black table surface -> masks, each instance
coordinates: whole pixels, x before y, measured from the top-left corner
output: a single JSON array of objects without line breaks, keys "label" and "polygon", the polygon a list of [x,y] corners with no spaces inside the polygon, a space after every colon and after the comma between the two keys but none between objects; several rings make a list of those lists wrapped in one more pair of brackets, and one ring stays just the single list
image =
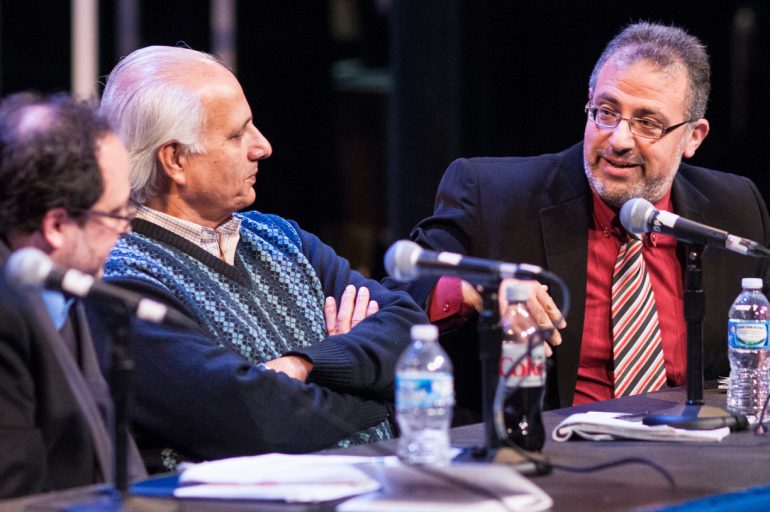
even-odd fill
[{"label": "black table surface", "polygon": [[[592,442],[588,441],[557,442],[547,439],[543,452],[552,463],[562,466],[586,467],[630,457],[642,458],[653,461],[665,469],[674,478],[675,488],[671,487],[664,477],[650,467],[639,464],[630,464],[590,473],[577,473],[555,468],[549,475],[531,477],[533,481],[553,498],[555,511],[607,511],[656,509],[711,495],[735,492],[757,486],[770,485],[770,434],[761,436],[749,431],[732,433],[720,443],[698,443],[631,441]],[[548,434],[568,415],[589,410],[637,413],[662,411],[685,403],[686,395],[684,388],[673,388],[654,393],[546,412],[544,420]],[[183,501],[131,497],[126,504],[131,510],[176,511],[221,510],[288,510],[287,505],[243,502]],[[63,497],[76,498],[92,488],[75,490],[0,502],[0,512],[21,512],[31,504],[34,510],[52,510],[39,505]],[[451,429],[453,444],[468,445],[479,443],[483,435],[482,424]],[[365,445],[332,452],[360,455],[383,455],[383,449],[395,449],[395,441],[389,441],[374,447]],[[724,394],[712,389],[705,392],[706,404],[724,407],[726,398]],[[293,506],[291,510],[333,510],[333,505]]]}]

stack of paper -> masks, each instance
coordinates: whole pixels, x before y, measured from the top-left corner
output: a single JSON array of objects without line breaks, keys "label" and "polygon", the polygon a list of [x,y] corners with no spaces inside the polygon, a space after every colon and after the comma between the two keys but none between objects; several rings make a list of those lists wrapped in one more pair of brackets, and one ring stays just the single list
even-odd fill
[{"label": "stack of paper", "polygon": [[179,479],[180,485],[174,492],[174,497],[185,498],[243,499],[277,500],[292,502],[320,502],[340,499],[379,489],[379,483],[355,467],[353,462],[369,462],[375,458],[367,457],[269,454],[259,456],[243,457],[186,465]]},{"label": "stack of paper", "polygon": [[728,427],[709,430],[687,430],[674,428],[666,425],[648,426],[640,422],[641,418],[635,415],[632,420],[630,415],[614,412],[592,412],[574,414],[562,421],[553,431],[552,438],[556,441],[566,441],[574,434],[589,440],[600,441],[624,439],[659,441],[694,442],[718,442],[728,436],[730,431]]},{"label": "stack of paper", "polygon": [[472,511],[477,512],[535,512],[549,510],[553,504],[552,499],[534,483],[509,466],[497,464],[470,464],[454,464],[443,468],[426,468],[396,464],[362,467],[365,471],[376,476],[383,486],[380,491],[356,497],[337,506],[337,512],[393,512],[397,511],[428,512]]},{"label": "stack of paper", "polygon": [[270,454],[260,456],[235,458],[184,466],[174,496],[180,498],[246,499],[312,503],[355,497],[337,506],[339,512],[372,512],[398,510],[408,510],[412,512],[447,512],[453,510],[536,512],[549,509],[553,503],[550,497],[532,482],[508,466],[496,464],[455,464],[441,468],[426,468],[403,465],[396,457],[372,457]]}]

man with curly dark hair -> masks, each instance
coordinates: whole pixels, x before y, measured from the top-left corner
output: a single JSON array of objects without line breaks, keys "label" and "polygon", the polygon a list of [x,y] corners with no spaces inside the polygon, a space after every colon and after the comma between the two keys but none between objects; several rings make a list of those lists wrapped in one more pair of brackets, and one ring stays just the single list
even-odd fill
[{"label": "man with curly dark hair", "polygon": [[[107,385],[102,377],[82,304],[58,292],[13,290],[0,278],[0,458],[0,498],[108,481],[112,478],[113,462],[110,421],[112,406]],[[32,93],[21,93],[6,98],[0,105],[0,260],[4,264],[12,250],[33,246],[47,254],[55,264],[98,275],[109,251],[118,236],[130,227],[128,162],[126,150],[92,102],[79,102],[63,94],[47,97]],[[130,459],[132,477],[142,476],[145,471],[132,444]]]}]

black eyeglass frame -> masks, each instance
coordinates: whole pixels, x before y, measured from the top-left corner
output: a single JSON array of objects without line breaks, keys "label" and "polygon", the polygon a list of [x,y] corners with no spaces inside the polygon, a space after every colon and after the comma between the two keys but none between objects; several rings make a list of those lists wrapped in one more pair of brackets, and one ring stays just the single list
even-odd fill
[{"label": "black eyeglass frame", "polygon": [[67,212],[74,215],[90,216],[94,216],[113,219],[125,222],[129,227],[136,217],[136,209],[132,208],[130,214],[125,215],[97,210],[77,208],[68,208]]}]

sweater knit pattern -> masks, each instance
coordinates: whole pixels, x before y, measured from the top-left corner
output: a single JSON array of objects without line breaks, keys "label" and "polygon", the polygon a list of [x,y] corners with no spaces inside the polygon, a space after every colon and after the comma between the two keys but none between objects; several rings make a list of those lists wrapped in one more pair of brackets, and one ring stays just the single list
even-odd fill
[{"label": "sweater knit pattern", "polygon": [[[157,286],[180,300],[210,337],[239,354],[254,365],[278,358],[284,353],[319,342],[327,336],[323,310],[324,294],[322,285],[308,258],[303,254],[300,236],[291,224],[280,217],[253,212],[237,214],[242,220],[234,267],[229,265],[191,243],[151,223],[149,233],[130,232],[122,236],[115,245],[105,265],[105,279],[138,279]],[[388,439],[394,435],[386,419],[379,424],[340,441],[337,446],[343,447]]]},{"label": "sweater knit pattern", "polygon": [[211,260],[220,261],[202,251],[184,251],[172,245],[160,243],[149,236],[132,232],[120,238],[105,265],[105,278],[128,278],[148,281],[173,295],[183,303],[208,334],[255,364],[274,359],[291,350],[312,345],[325,337],[325,323],[323,315],[323,291],[315,271],[300,249],[299,236],[290,224],[275,216],[259,215],[252,213],[242,215],[241,241],[236,252],[236,268],[224,264],[225,272],[213,267]]}]

